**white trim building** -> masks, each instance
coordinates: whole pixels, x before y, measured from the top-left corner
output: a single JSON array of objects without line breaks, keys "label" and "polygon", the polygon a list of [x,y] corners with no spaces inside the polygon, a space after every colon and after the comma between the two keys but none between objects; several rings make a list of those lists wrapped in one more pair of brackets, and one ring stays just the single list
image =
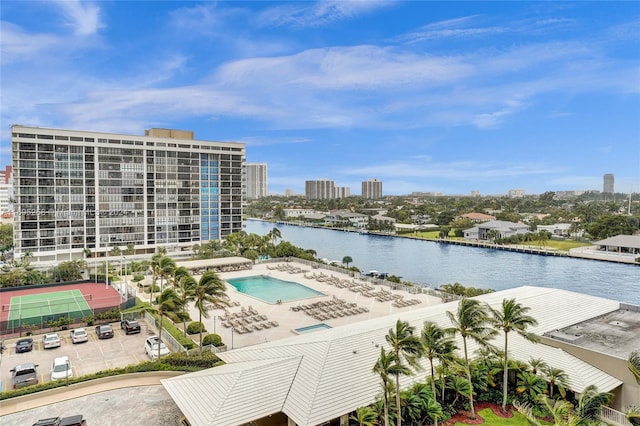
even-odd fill
[{"label": "white trim building", "polygon": [[222,238],[229,234],[243,230],[243,218],[245,145],[240,143],[200,141],[193,139],[193,132],[164,129],[150,129],[142,136],[13,125],[12,130],[12,148],[14,183],[14,241],[16,258],[30,251],[33,263],[52,262],[85,258],[85,249],[102,257],[114,247],[124,248],[131,244],[137,253],[153,253],[157,247],[166,247],[168,252],[188,250],[193,244]]}]

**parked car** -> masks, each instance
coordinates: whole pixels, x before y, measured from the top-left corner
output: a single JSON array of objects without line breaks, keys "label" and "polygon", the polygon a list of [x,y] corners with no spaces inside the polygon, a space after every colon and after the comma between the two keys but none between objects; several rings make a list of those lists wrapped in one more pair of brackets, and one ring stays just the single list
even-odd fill
[{"label": "parked car", "polygon": [[74,344],[88,341],[88,334],[85,328],[78,328],[71,330],[70,335],[71,342]]},{"label": "parked car", "polygon": [[159,356],[161,357],[170,354],[170,351],[163,342],[161,342],[158,336],[149,336],[145,341],[145,352],[151,359],[153,361],[157,360]]},{"label": "parked car", "polygon": [[109,323],[105,325],[100,325],[96,326],[95,331],[98,338],[99,339],[104,339],[113,338],[114,336],[114,332],[112,327]]},{"label": "parked car", "polygon": [[17,366],[10,370],[12,374],[12,381],[14,389],[18,389],[29,386],[34,385],[38,383],[38,374],[37,369],[38,365],[31,363],[25,363]]},{"label": "parked car", "polygon": [[48,333],[43,336],[43,348],[46,349],[60,347],[61,345],[61,340],[57,333]]},{"label": "parked car", "polygon": [[32,425],[34,426],[84,426],[87,424],[85,419],[83,419],[83,415],[72,415],[74,416],[62,417],[56,417],[41,419]]},{"label": "parked car", "polygon": [[126,335],[131,334],[140,333],[141,331],[141,327],[137,320],[125,320],[121,321],[121,327],[125,332]]},{"label": "parked car", "polygon": [[20,353],[27,352],[31,351],[33,348],[33,339],[29,337],[25,338],[23,338],[19,339],[16,343],[16,353]]},{"label": "parked car", "polygon": [[61,357],[58,357],[53,360],[51,370],[51,379],[52,381],[65,379],[73,377],[73,372],[71,364],[69,359],[66,355]]}]

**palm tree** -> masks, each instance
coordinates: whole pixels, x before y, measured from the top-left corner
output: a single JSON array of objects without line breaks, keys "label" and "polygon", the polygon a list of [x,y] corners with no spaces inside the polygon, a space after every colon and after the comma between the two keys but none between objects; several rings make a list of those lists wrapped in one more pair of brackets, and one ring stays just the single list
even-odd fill
[{"label": "palm tree", "polygon": [[168,282],[173,275],[176,267],[174,260],[169,257],[165,256],[159,260],[159,276],[161,280],[160,292],[164,291],[164,281],[167,280]]},{"label": "palm tree", "polygon": [[634,376],[639,385],[640,383],[640,351],[634,351],[629,355],[628,362],[628,367],[631,372]]},{"label": "palm tree", "polygon": [[545,392],[547,385],[546,381],[539,376],[528,371],[524,371],[518,374],[518,380],[516,389],[517,393],[523,395],[527,401],[533,402],[542,394]]},{"label": "palm tree", "polygon": [[456,314],[449,311],[446,312],[453,326],[445,331],[453,335],[460,334],[463,342],[464,358],[467,377],[471,390],[469,394],[470,412],[470,417],[475,420],[475,411],[473,401],[473,385],[471,379],[467,339],[471,339],[480,345],[487,345],[489,341],[497,332],[493,329],[486,326],[489,320],[485,309],[478,300],[464,297],[459,302]]},{"label": "palm tree", "polygon": [[535,376],[539,371],[543,371],[550,366],[543,360],[539,358],[530,358],[529,363],[528,363],[530,367],[531,371]]},{"label": "palm tree", "polygon": [[[167,288],[158,296],[156,300],[157,306],[157,310],[160,317],[159,334],[158,332],[160,342],[162,341],[163,319],[165,315],[182,310],[181,302],[179,297],[173,288]],[[158,360],[160,357],[160,345],[158,345]]]},{"label": "palm tree", "polygon": [[396,354],[391,351],[388,352],[381,346],[381,352],[379,357],[374,365],[372,371],[381,377],[383,393],[384,421],[384,426],[389,426],[389,389],[390,377],[394,371]]},{"label": "palm tree", "polygon": [[[193,299],[195,302],[195,306],[198,310],[199,314],[199,322],[202,323],[202,318],[209,318],[207,303],[216,303],[228,305],[226,293],[226,287],[224,283],[214,271],[208,271],[203,274],[194,290]],[[200,328],[199,338],[200,348],[202,348],[202,328]]]},{"label": "palm tree", "polygon": [[628,407],[625,413],[626,419],[634,426],[640,426],[640,405],[633,405]]},{"label": "palm tree", "polygon": [[375,426],[378,424],[377,419],[377,413],[373,408],[369,406],[361,407],[356,409],[355,414],[350,416],[350,420],[354,420],[359,426]]},{"label": "palm tree", "polygon": [[549,395],[553,400],[554,388],[557,387],[560,394],[563,399],[566,395],[566,388],[568,384],[569,376],[562,369],[550,367],[546,367],[544,370],[544,374],[549,385]]},{"label": "palm tree", "polygon": [[[582,424],[581,419],[574,413],[572,404],[564,400],[555,400],[552,406],[551,399],[541,394],[538,399],[554,419],[554,426],[578,426]],[[522,404],[514,401],[513,405],[521,414],[525,416],[530,425],[535,426],[543,426],[543,424],[534,414],[530,404]]]},{"label": "palm tree", "polygon": [[613,394],[606,392],[598,392],[596,385],[588,385],[579,396],[577,405],[575,410],[580,419],[591,421],[597,420],[601,408],[609,403],[613,399]]},{"label": "palm tree", "polygon": [[503,332],[504,336],[504,356],[503,361],[504,365],[503,372],[503,388],[502,411],[506,413],[506,408],[508,392],[508,337],[510,332],[514,331],[518,334],[530,340],[534,340],[533,336],[525,331],[528,327],[537,325],[537,321],[532,317],[525,314],[531,309],[523,306],[514,299],[503,299],[502,304],[502,309],[499,310],[489,307],[491,315],[490,321],[494,327]]},{"label": "palm tree", "polygon": [[430,321],[425,321],[423,327],[420,338],[423,346],[423,356],[429,359],[431,375],[431,386],[433,397],[437,400],[436,396],[435,379],[434,359],[437,359],[441,364],[446,361],[451,359],[452,354],[457,348],[452,338],[446,335],[445,331],[435,323]]},{"label": "palm tree", "polygon": [[198,282],[189,274],[181,276],[176,282],[175,289],[177,294],[180,299],[182,306],[182,315],[184,320],[183,323],[183,335],[186,336],[186,321],[189,317],[188,310],[188,303],[194,300],[194,295]]},{"label": "palm tree", "polygon": [[346,264],[347,269],[349,267],[349,263],[353,262],[353,261],[352,257],[348,256],[344,256],[341,263]]},{"label": "palm tree", "polygon": [[391,350],[396,356],[395,361],[398,367],[396,370],[395,379],[396,404],[398,416],[397,417],[397,425],[401,426],[402,421],[401,414],[400,388],[399,379],[400,375],[409,375],[411,370],[408,368],[405,370],[400,367],[406,362],[410,368],[417,369],[419,366],[417,362],[422,352],[422,345],[419,338],[414,335],[415,328],[407,322],[398,319],[394,328],[390,329],[385,337],[386,341],[391,345]]}]

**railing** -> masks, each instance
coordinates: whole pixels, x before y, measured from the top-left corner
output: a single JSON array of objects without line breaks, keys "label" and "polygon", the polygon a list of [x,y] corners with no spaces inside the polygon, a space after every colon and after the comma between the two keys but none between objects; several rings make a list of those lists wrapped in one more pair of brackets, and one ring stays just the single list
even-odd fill
[{"label": "railing", "polygon": [[[185,352],[186,350],[167,330],[163,328],[162,333],[162,341],[174,352]],[[155,319],[153,315],[148,312],[144,312],[144,319],[147,324],[149,334],[158,334],[159,321]],[[169,321],[166,317],[163,321]]]},{"label": "railing", "polygon": [[603,406],[600,410],[599,416],[600,420],[610,425],[619,426],[633,426],[626,418],[625,414],[609,407]]}]

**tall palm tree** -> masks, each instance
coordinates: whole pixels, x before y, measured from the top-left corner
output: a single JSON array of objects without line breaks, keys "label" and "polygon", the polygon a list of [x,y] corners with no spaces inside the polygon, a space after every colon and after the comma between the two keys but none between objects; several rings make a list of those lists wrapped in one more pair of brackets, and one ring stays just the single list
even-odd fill
[{"label": "tall palm tree", "polygon": [[165,280],[170,282],[171,277],[173,277],[174,272],[176,268],[176,264],[175,264],[174,260],[167,256],[163,256],[159,261],[159,276],[161,280],[160,292],[164,291],[164,284]]},{"label": "tall palm tree", "polygon": [[[156,300],[157,306],[157,311],[160,316],[160,323],[158,336],[161,343],[162,340],[163,318],[168,314],[182,310],[181,302],[179,297],[173,288],[167,288],[158,296]],[[158,360],[160,357],[160,345],[158,345]]]},{"label": "tall palm tree", "polygon": [[518,334],[530,340],[536,340],[532,335],[526,332],[528,327],[537,325],[537,321],[532,317],[525,314],[531,309],[516,302],[515,298],[510,299],[502,299],[502,309],[500,310],[489,307],[491,315],[490,322],[497,329],[503,332],[504,338],[504,354],[503,361],[504,365],[503,372],[503,388],[502,411],[506,413],[506,408],[508,392],[508,337],[510,332],[514,331]]},{"label": "tall palm tree", "polygon": [[[391,346],[391,350],[396,356],[395,362],[398,367],[395,371],[395,386],[397,414],[397,426],[401,426],[402,420],[401,412],[400,389],[399,379],[400,375],[407,375],[411,372],[410,368],[419,369],[418,360],[422,353],[422,345],[420,339],[414,335],[415,328],[407,322],[398,319],[395,324],[394,328],[391,328],[385,336],[386,341]],[[399,368],[405,365],[405,361],[409,368],[405,369]]]},{"label": "tall palm tree", "polygon": [[430,321],[425,321],[423,327],[420,337],[423,348],[423,356],[429,359],[431,376],[431,386],[433,397],[437,400],[436,396],[434,360],[438,360],[441,364],[450,359],[457,347],[451,337],[447,335],[443,329],[435,323]]},{"label": "tall palm tree", "polygon": [[[227,305],[229,304],[227,300],[226,287],[224,283],[214,271],[208,271],[203,274],[194,290],[193,299],[195,302],[195,306],[198,310],[199,314],[199,322],[202,323],[202,318],[209,318],[207,303],[217,303]],[[202,348],[202,328],[200,328],[199,338],[200,348]]]},{"label": "tall palm tree", "polygon": [[397,368],[397,363],[395,362],[396,356],[393,351],[387,351],[381,346],[381,353],[373,367],[372,371],[380,376],[382,385],[383,395],[384,425],[389,426],[389,389],[392,376]]},{"label": "tall palm tree", "polygon": [[182,316],[185,321],[183,321],[183,335],[186,336],[186,321],[189,317],[188,310],[188,303],[194,300],[194,295],[198,282],[189,274],[180,277],[177,281],[174,287],[177,294],[180,299],[182,306]]},{"label": "tall palm tree", "polygon": [[465,366],[468,382],[471,387],[471,391],[469,395],[470,411],[470,417],[475,420],[475,411],[473,401],[473,386],[471,376],[468,352],[468,344],[467,340],[471,339],[482,346],[487,345],[489,341],[497,332],[493,329],[487,326],[489,321],[485,307],[477,300],[464,297],[459,302],[456,314],[448,311],[446,313],[453,326],[445,330],[452,335],[458,334],[461,336],[463,343]]}]

